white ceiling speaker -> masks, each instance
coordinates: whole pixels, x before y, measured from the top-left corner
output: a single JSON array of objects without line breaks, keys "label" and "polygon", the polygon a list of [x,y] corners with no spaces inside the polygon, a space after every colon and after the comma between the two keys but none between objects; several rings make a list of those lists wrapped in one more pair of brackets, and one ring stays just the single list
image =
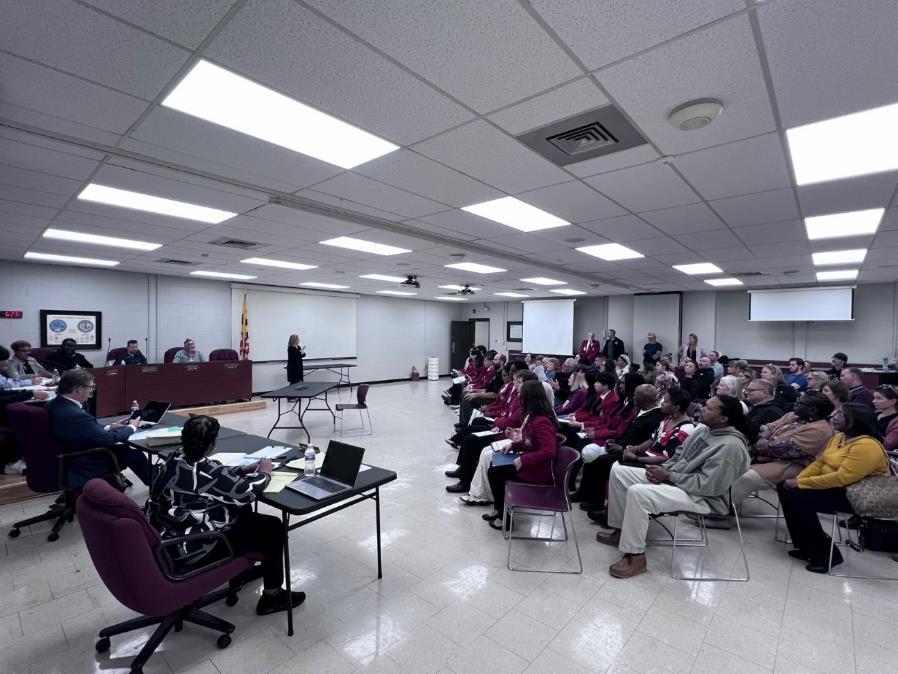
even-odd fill
[{"label": "white ceiling speaker", "polygon": [[678,107],[669,114],[668,120],[674,127],[684,131],[691,131],[703,128],[712,123],[722,112],[723,106],[720,101],[711,99],[688,102]]}]

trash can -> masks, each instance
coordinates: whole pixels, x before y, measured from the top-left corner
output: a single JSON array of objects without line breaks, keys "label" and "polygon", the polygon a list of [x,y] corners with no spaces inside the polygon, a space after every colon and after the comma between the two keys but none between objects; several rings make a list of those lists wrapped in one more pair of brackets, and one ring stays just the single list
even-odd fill
[{"label": "trash can", "polygon": [[439,358],[431,357],[427,359],[427,380],[439,380]]}]

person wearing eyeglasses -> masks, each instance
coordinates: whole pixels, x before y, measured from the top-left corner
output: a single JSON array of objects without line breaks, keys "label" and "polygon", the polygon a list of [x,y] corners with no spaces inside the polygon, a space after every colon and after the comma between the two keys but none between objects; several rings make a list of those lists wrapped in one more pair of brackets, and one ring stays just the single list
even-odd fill
[{"label": "person wearing eyeglasses", "polygon": [[898,449],[898,410],[896,406],[898,402],[898,391],[894,385],[880,385],[873,393],[873,405],[877,414],[877,425],[880,433],[883,438],[883,444],[888,452],[895,453]]},{"label": "person wearing eyeglasses", "polygon": [[13,353],[12,357],[7,360],[5,370],[9,378],[14,379],[31,379],[33,384],[40,384],[42,381],[35,381],[35,376],[39,380],[52,378],[53,374],[40,364],[31,356],[32,348],[31,344],[24,340],[19,340],[12,343],[10,347]]},{"label": "person wearing eyeglasses", "polygon": [[782,417],[787,412],[774,397],[774,385],[771,381],[764,379],[752,379],[744,390],[745,398],[750,407],[747,417],[749,446],[753,447],[758,439],[761,427]]},{"label": "person wearing eyeglasses", "polygon": [[197,349],[195,341],[190,338],[184,340],[183,348],[176,353],[173,359],[173,363],[183,363],[206,362],[206,357],[201,351]]},{"label": "person wearing eyeglasses", "polygon": [[[151,466],[144,453],[121,444],[138,429],[140,418],[126,418],[105,427],[82,407],[93,394],[96,388],[92,374],[87,369],[75,369],[63,373],[58,384],[56,397],[45,406],[50,418],[51,434],[61,446],[63,454],[99,447],[106,447],[114,454],[120,467],[130,467],[140,480],[149,487],[151,480]],[[67,462],[69,487],[78,488],[91,479],[111,474],[115,470],[111,458],[104,453],[91,456],[83,456]]]}]

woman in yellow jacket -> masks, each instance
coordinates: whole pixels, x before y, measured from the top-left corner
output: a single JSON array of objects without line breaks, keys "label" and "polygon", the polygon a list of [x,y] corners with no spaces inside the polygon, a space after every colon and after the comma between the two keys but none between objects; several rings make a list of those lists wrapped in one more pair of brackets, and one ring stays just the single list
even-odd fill
[{"label": "woman in yellow jacket", "polygon": [[[827,573],[830,544],[830,537],[823,532],[817,513],[854,512],[846,494],[846,487],[870,475],[888,474],[889,468],[873,412],[864,404],[846,403],[830,417],[835,433],[821,454],[795,478],[785,480],[777,486],[784,515],[795,549],[788,552],[792,556],[809,562],[806,568],[814,573]],[[832,567],[843,562],[842,557],[837,548],[833,553]]]}]

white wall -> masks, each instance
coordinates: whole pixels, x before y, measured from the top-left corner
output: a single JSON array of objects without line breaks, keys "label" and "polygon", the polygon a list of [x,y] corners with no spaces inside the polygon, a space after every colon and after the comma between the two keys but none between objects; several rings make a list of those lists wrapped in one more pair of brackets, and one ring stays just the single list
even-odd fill
[{"label": "white wall", "polygon": [[[0,309],[24,311],[22,320],[0,319],[0,344],[7,345],[17,339],[26,339],[39,346],[39,310],[44,309],[91,310],[102,311],[104,349],[83,352],[94,365],[104,365],[106,338],[112,338],[112,347],[123,346],[127,338],[139,339],[143,351],[145,337],[149,339],[148,360],[160,362],[166,348],[180,345],[186,337],[193,338],[206,354],[216,348],[229,348],[232,333],[239,326],[232,326],[230,284],[223,282],[70,267],[4,262],[0,268]],[[455,304],[436,301],[401,300],[363,296],[358,299],[357,317],[358,367],[352,370],[352,381],[369,381],[407,377],[413,365],[423,374],[427,357],[439,357],[443,374],[449,370],[450,322],[461,318],[462,309]],[[270,390],[286,384],[285,363],[270,363],[253,366],[253,391]],[[310,376],[314,379],[332,379],[329,373],[319,372]],[[252,330],[263,330],[265,326],[253,325]],[[504,304],[497,302],[497,308],[504,310]]]}]

